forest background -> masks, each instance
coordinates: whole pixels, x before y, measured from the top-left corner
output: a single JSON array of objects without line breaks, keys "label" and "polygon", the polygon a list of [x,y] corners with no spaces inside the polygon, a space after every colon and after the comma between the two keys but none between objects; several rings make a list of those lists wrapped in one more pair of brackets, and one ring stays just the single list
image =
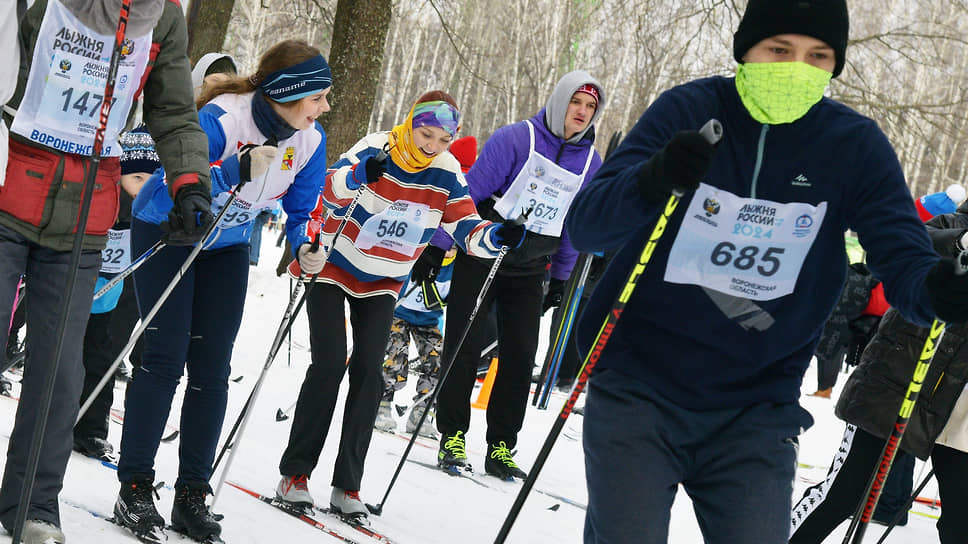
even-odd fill
[{"label": "forest background", "polygon": [[[661,91],[698,77],[735,74],[731,39],[747,1],[740,0],[192,0],[187,6],[192,62],[206,52],[220,50],[235,56],[244,75],[254,72],[260,54],[282,38],[301,38],[320,48],[334,68],[333,111],[320,119],[329,134],[330,162],[368,131],[387,130],[404,119],[417,95],[436,87],[452,93],[464,113],[463,135],[475,135],[481,143],[498,127],[533,116],[543,105],[560,76],[574,69],[586,69],[603,84],[608,102],[598,123],[596,144],[601,153],[614,131],[627,132]],[[914,196],[940,191],[952,183],[966,184],[968,169],[968,0],[849,0],[850,32],[846,68],[831,84],[827,94],[876,120],[894,144]]]}]

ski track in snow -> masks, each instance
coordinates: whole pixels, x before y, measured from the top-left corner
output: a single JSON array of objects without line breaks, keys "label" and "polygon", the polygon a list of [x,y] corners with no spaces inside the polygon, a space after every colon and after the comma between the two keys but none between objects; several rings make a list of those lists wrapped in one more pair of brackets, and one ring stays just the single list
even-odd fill
[{"label": "ski track in snow", "polygon": [[[472,425],[467,437],[467,453],[479,479],[490,488],[406,462],[385,504],[382,516],[371,516],[372,527],[399,544],[466,543],[492,543],[521,485],[501,482],[483,473],[485,413],[472,409]],[[291,420],[276,422],[276,409],[286,409],[295,399],[309,361],[308,327],[303,309],[292,330],[291,366],[288,346],[284,342],[268,374],[228,478],[270,496],[279,480],[277,465],[288,438]],[[231,376],[246,376],[240,383],[229,383],[229,403],[219,448],[258,377],[289,298],[289,281],[273,272],[283,249],[274,247],[275,234],[265,233],[259,266],[250,268],[249,287],[241,329],[235,343]],[[119,487],[115,470],[75,453],[70,460],[61,501],[61,522],[70,544],[134,543],[138,541],[122,529],[92,515],[91,511],[110,516]],[[214,511],[224,514],[222,537],[229,544],[292,542],[341,542],[227,485],[222,489]],[[513,543],[581,543],[585,511],[543,494],[531,492],[507,540]],[[816,424],[800,437],[800,463],[794,487],[794,500],[800,497],[810,481],[822,480],[840,439],[845,425],[833,415],[834,400],[803,396],[800,403],[814,415]],[[587,504],[580,434],[581,416],[572,414],[565,431],[576,439],[560,436],[535,486],[581,505]],[[361,493],[364,502],[379,504],[407,443],[399,437],[375,431],[371,441]],[[556,391],[546,411],[540,411],[530,405],[517,446],[516,462],[528,471],[566,397]],[[336,414],[309,489],[321,507],[327,506],[348,378],[344,378]],[[669,543],[697,543],[703,540],[687,496],[680,491],[672,508]],[[912,514],[907,526],[896,528],[887,542],[895,544],[937,542],[934,520]],[[172,483],[177,478],[177,441],[161,444],[156,459],[156,479]],[[17,402],[0,402],[0,448],[6,451]],[[163,487],[157,505],[162,516],[169,521],[174,491]],[[436,448],[414,447],[409,456],[424,463],[436,463]],[[550,313],[543,318],[537,365],[542,363],[549,339]],[[184,380],[175,396],[169,421],[178,425]],[[804,379],[803,394],[815,391],[816,369],[812,364]],[[885,528],[871,524],[863,542],[875,543]],[[415,380],[396,395],[396,403],[410,402]],[[347,528],[345,535],[363,544],[377,541]],[[109,440],[119,448],[121,426],[111,424]],[[846,522],[824,542],[841,542],[846,528]],[[920,495],[933,498],[938,488],[933,480]],[[115,408],[123,407],[123,388],[115,388]],[[935,514],[939,512],[925,505],[915,505],[914,511]],[[842,374],[834,391],[835,400],[847,375]],[[192,542],[169,533],[169,542]],[[398,419],[398,429],[404,429],[408,413]],[[922,464],[919,460],[914,477],[923,477]],[[0,534],[0,544],[9,544],[10,536]],[[417,445],[428,446],[432,441],[420,438]]]}]

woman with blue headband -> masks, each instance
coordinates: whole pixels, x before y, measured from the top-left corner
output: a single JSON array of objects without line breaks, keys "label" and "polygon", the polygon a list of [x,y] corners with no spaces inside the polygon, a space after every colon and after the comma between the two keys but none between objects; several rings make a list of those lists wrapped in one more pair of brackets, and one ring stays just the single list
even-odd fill
[{"label": "woman with blue headband", "polygon": [[[129,385],[118,469],[121,488],[114,510],[116,520],[145,541],[163,541],[165,522],[153,504],[154,460],[179,380],[187,366],[188,380],[181,414],[179,460],[171,527],[199,541],[218,536],[221,528],[205,504],[216,448],[225,414],[232,347],[241,322],[249,269],[249,241],[256,215],[281,200],[288,217],[287,237],[307,273],[317,272],[321,266],[321,251],[311,251],[308,225],[326,175],[326,135],[315,119],[330,109],[326,98],[331,86],[330,67],[317,49],[301,41],[289,40],[276,44],[263,55],[255,75],[229,78],[204,92],[198,102],[200,123],[208,137],[208,159],[212,166],[211,215],[217,215],[235,187],[244,184],[212,233],[202,243],[204,248],[157,313],[145,335],[143,361]],[[168,245],[134,273],[136,292],[142,314],[153,307],[164,289],[189,256],[192,241],[178,236],[178,216],[173,210],[183,203],[169,199],[164,169],[157,170],[133,203],[132,251],[137,256],[161,239]]]},{"label": "woman with blue headband", "polygon": [[[321,206],[312,214],[321,221],[324,208],[329,212],[321,226],[323,246],[335,246],[307,300],[312,360],[298,396],[288,445],[279,464],[281,479],[276,491],[277,498],[296,506],[313,506],[306,482],[317,464],[334,414],[339,387],[348,366],[349,388],[344,410],[342,432],[332,477],[331,509],[358,522],[368,514],[359,496],[364,463],[383,390],[382,366],[398,294],[412,267],[440,226],[469,254],[494,259],[502,245],[514,249],[524,240],[524,227],[483,221],[478,215],[461,172],[459,161],[447,150],[459,131],[461,116],[452,97],[441,91],[430,91],[419,98],[403,123],[389,131],[368,134],[332,165],[326,177]],[[344,304],[349,303],[354,349],[347,365]],[[307,272],[305,262],[292,263],[290,273]],[[380,150],[389,154],[381,161]],[[349,221],[347,213],[355,201]]]}]

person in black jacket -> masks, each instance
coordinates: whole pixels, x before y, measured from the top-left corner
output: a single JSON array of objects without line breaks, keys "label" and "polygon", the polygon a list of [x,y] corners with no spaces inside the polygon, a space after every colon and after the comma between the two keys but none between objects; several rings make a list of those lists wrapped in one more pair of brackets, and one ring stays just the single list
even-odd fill
[{"label": "person in black jacket", "polygon": [[[790,544],[820,543],[855,510],[862,498],[870,475],[892,430],[929,330],[906,322],[893,307],[884,316],[876,334],[863,353],[860,363],[848,380],[836,406],[836,414],[848,423],[844,437],[825,481],[808,489],[792,511]],[[941,544],[961,543],[968,532],[968,497],[964,492],[968,482],[968,396],[964,393],[968,379],[968,324],[948,325],[939,344],[900,445],[903,450],[923,459],[931,458],[944,507],[937,526]],[[968,206],[968,202],[961,204],[956,213],[940,215],[926,223],[936,251],[943,257],[956,258],[968,245]]]}]

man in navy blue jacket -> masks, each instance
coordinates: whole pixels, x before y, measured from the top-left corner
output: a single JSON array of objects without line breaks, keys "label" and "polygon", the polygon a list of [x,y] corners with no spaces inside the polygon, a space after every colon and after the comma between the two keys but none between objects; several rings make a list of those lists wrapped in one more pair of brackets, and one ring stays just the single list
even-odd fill
[{"label": "man in navy blue jacket", "polygon": [[[587,351],[672,193],[684,193],[602,353],[589,384],[585,416],[584,443],[589,503],[585,528],[585,543],[619,542],[666,543],[673,499],[680,483],[692,499],[706,543],[787,543],[798,434],[813,422],[798,403],[800,385],[826,319],[837,300],[846,268],[843,231],[857,231],[872,273],[884,283],[888,301],[911,321],[927,325],[936,315],[948,321],[968,321],[968,281],[937,256],[916,213],[895,153],[875,122],[823,95],[829,81],[843,70],[848,29],[846,0],[751,0],[734,37],[734,55],[739,64],[735,78],[715,77],[693,81],[663,93],[648,109],[618,149],[574,201],[565,224],[575,248],[584,252],[619,249],[593,296],[579,326],[579,347]],[[714,148],[696,130],[712,117],[722,121],[725,136]]]}]

